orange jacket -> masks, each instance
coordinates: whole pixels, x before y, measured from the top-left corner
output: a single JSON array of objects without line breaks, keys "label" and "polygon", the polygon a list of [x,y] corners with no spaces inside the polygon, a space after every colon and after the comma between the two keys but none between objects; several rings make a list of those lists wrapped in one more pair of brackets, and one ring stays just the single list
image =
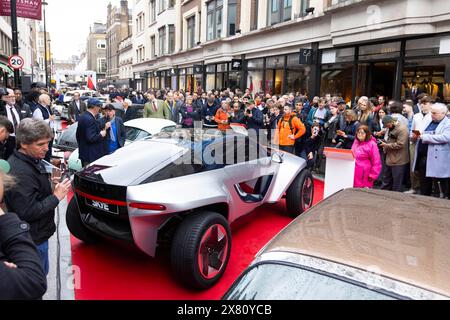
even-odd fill
[{"label": "orange jacket", "polygon": [[[291,116],[285,116],[281,119],[277,125],[277,129],[275,133],[274,139],[274,143],[283,146],[290,146],[294,145],[295,141],[304,135],[306,131],[306,129],[304,125],[298,117],[291,115]],[[291,124],[292,124],[292,128],[294,132],[292,132],[289,123],[289,118],[292,116]],[[294,134],[294,140],[289,138],[290,134]]]},{"label": "orange jacket", "polygon": [[[215,119],[215,120],[218,124],[218,129],[224,131],[231,128],[229,124],[229,120],[228,113],[221,108],[216,112]],[[228,122],[226,124],[220,123],[225,120]]]}]

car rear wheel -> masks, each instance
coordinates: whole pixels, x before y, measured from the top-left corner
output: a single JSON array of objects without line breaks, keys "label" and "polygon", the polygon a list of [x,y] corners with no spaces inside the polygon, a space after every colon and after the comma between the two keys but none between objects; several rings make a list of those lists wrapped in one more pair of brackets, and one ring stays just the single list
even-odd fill
[{"label": "car rear wheel", "polygon": [[220,214],[213,212],[202,212],[190,216],[183,220],[176,231],[172,242],[171,255],[171,261],[173,273],[182,283],[189,287],[197,289],[207,289],[217,282],[224,272],[228,263],[231,247],[231,232],[227,220]]},{"label": "car rear wheel", "polygon": [[66,223],[69,230],[71,234],[80,240],[86,243],[95,243],[99,238],[85,226],[82,221],[79,211],[77,201],[74,195],[68,205],[66,213]]},{"label": "car rear wheel", "polygon": [[288,189],[286,193],[286,203],[287,209],[289,213],[292,217],[296,217],[301,214],[312,206],[314,194],[314,186],[312,174],[308,169],[303,169],[297,176]]}]

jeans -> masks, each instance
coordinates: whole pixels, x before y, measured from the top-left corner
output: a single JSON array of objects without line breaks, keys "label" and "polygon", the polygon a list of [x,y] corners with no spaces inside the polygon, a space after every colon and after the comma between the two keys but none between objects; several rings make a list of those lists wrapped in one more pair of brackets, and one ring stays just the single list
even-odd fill
[{"label": "jeans", "polygon": [[41,261],[42,263],[43,269],[46,275],[48,275],[49,271],[49,266],[48,247],[48,240],[37,246],[39,252],[41,257]]}]

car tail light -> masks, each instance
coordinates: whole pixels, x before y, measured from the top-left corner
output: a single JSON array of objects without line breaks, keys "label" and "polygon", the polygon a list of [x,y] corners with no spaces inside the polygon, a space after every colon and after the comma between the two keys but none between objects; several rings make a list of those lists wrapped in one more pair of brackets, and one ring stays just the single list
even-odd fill
[{"label": "car tail light", "polygon": [[167,208],[163,205],[158,204],[142,203],[132,202],[128,205],[132,208],[140,209],[144,210],[161,211],[165,211],[166,209]]}]

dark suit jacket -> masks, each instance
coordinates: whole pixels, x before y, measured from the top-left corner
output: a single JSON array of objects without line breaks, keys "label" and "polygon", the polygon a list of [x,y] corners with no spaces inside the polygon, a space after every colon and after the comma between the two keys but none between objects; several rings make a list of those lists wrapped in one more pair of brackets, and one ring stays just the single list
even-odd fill
[{"label": "dark suit jacket", "polygon": [[104,144],[105,139],[101,136],[100,131],[101,131],[99,122],[97,122],[93,115],[89,112],[85,112],[80,116],[76,133],[76,137],[79,149],[79,159],[85,162],[90,163],[100,158],[105,155]]},{"label": "dark suit jacket", "polygon": [[138,118],[137,117],[137,113],[136,109],[131,106],[129,106],[125,113],[124,111],[123,120],[124,122]]},{"label": "dark suit jacket", "polygon": [[[125,143],[126,137],[126,132],[123,121],[120,117],[116,116],[115,121],[117,133],[119,148],[123,147]],[[107,130],[107,134],[104,140],[104,144],[105,154],[109,154],[109,148],[111,128]],[[106,117],[102,117],[97,120],[102,131],[105,128],[106,124],[109,120]]]},{"label": "dark suit jacket", "polygon": [[73,119],[74,121],[78,121],[80,117],[80,115],[86,111],[86,103],[80,100],[80,109],[79,111],[77,107],[75,101],[71,101],[69,105],[68,111],[69,119]]}]

